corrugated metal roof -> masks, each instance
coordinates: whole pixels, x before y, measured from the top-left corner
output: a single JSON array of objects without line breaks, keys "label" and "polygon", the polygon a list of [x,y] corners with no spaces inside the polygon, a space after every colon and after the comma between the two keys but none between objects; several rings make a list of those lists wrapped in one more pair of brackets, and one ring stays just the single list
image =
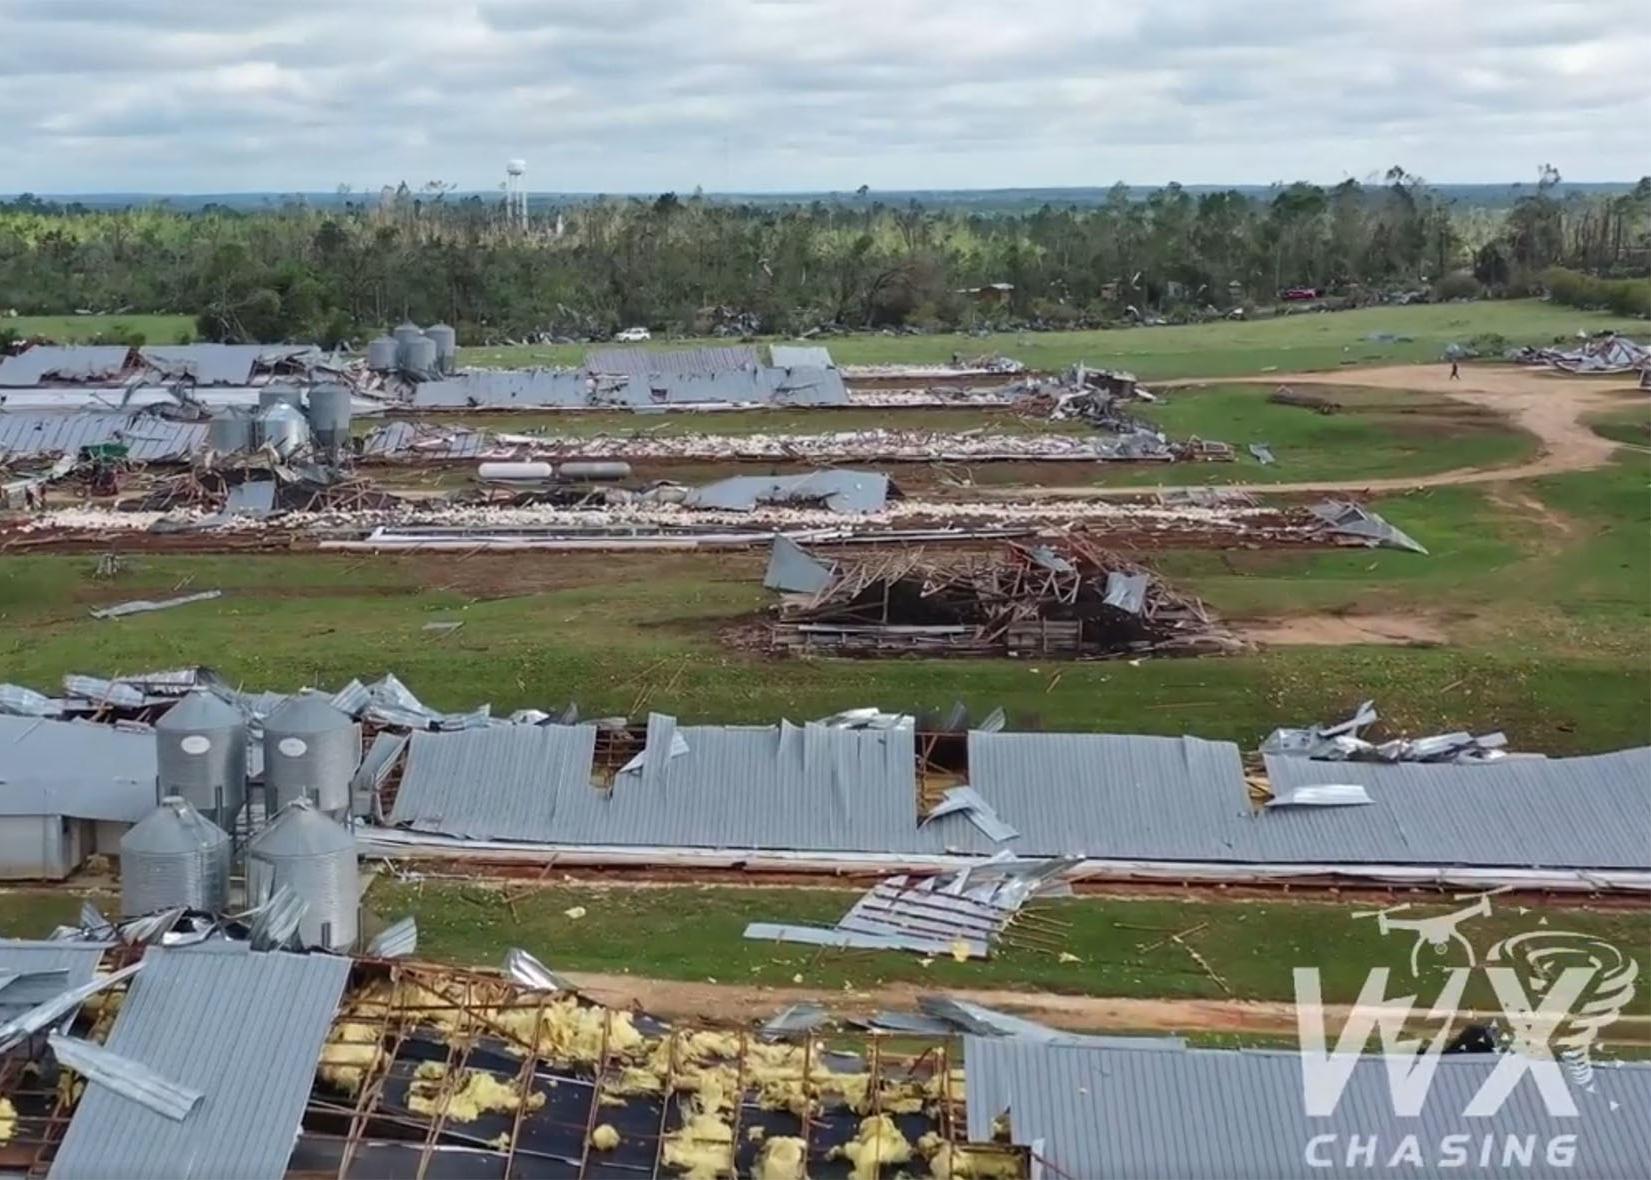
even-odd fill
[{"label": "corrugated metal roof", "polygon": [[590,379],[580,370],[531,369],[527,370],[468,370],[437,381],[420,383],[414,389],[412,403],[415,408],[583,407],[590,399]]},{"label": "corrugated metal roof", "polygon": [[815,345],[789,345],[775,344],[770,347],[771,362],[774,366],[782,368],[807,368],[830,369],[835,367],[827,347]]},{"label": "corrugated metal roof", "polygon": [[1651,746],[1593,756],[1555,759],[1517,757],[1470,765],[1449,764],[1324,762],[1271,754],[1265,759],[1270,781],[1285,793],[1310,785],[1340,783],[1364,786],[1373,803],[1351,808],[1271,808],[1251,822],[1254,860],[1407,863],[1586,868],[1644,868],[1651,864]]},{"label": "corrugated metal roof", "polygon": [[[1237,745],[1192,738],[1096,734],[989,733],[968,733],[969,784],[1022,836],[1006,845],[1019,854],[1063,854],[1154,860],[1246,860],[1233,843],[1250,808]],[[947,832],[951,842],[986,852],[997,850],[958,815],[929,825]]]},{"label": "corrugated metal roof", "polygon": [[754,369],[760,364],[755,347],[744,345],[669,350],[656,350],[645,348],[596,348],[587,353],[585,368],[596,373],[642,376],[650,374],[707,376],[742,369]]},{"label": "corrugated metal roof", "polygon": [[154,809],[157,766],[153,734],[134,733],[99,724],[0,715],[0,815],[55,815],[97,820],[135,822]]},{"label": "corrugated metal roof", "polygon": [[553,841],[558,839],[558,799],[580,792],[595,793],[590,780],[596,730],[589,726],[504,726],[450,733],[414,732],[389,822],[463,837]]},{"label": "corrugated metal roof", "polygon": [[815,559],[789,537],[777,533],[773,542],[762,585],[767,588],[790,593],[817,593],[830,583],[832,572],[831,564]]},{"label": "corrugated metal roof", "polygon": [[761,504],[793,504],[820,501],[831,511],[843,513],[862,513],[879,511],[886,507],[889,488],[889,478],[882,473],[834,469],[827,469],[800,475],[760,476],[734,476],[687,492],[684,502],[689,507],[735,511],[751,511]]},{"label": "corrugated metal roof", "polygon": [[166,347],[144,347],[139,350],[140,359],[166,377],[191,376],[200,385],[245,385],[250,381],[254,366],[267,349],[261,345],[203,343]]},{"label": "corrugated metal roof", "polygon": [[558,842],[853,851],[904,848],[925,837],[917,828],[913,734],[911,730],[852,731],[784,724],[779,727],[673,727],[689,751],[669,758],[661,777],[633,773],[619,774],[611,790],[590,789],[565,791],[558,801],[555,828]]},{"label": "corrugated metal roof", "polygon": [[205,423],[172,421],[149,414],[105,412],[0,411],[0,459],[77,453],[84,446],[123,442],[129,449],[130,458],[142,461],[160,461],[183,458],[205,447],[208,428]]},{"label": "corrugated metal roof", "polygon": [[127,368],[131,350],[125,345],[34,345],[18,355],[0,359],[0,387],[24,387],[36,385],[49,377],[66,380],[87,380],[106,379],[117,375]]},{"label": "corrugated metal roof", "polygon": [[151,948],[124,1001],[105,1046],[206,1097],[184,1119],[176,1123],[99,1086],[87,1088],[48,1175],[55,1180],[106,1180],[110,1177],[196,1180],[280,1178],[286,1171],[323,1043],[339,1003],[351,965],[346,957],[253,952],[240,943],[211,949]]},{"label": "corrugated metal roof", "polygon": [[[1517,1168],[1520,1177],[1641,1177],[1651,1152],[1651,1067],[1637,1064],[1595,1069],[1595,1093],[1574,1092],[1579,1118],[1552,1118],[1534,1084],[1516,1086],[1496,1114],[1468,1119],[1462,1113],[1496,1063],[1495,1055],[1442,1055],[1425,1106],[1413,1119],[1396,1117],[1381,1056],[1360,1059],[1333,1116],[1309,1118],[1304,1110],[1302,1065],[1297,1053],[1191,1049],[1182,1050],[1046,1045],[1016,1038],[965,1037],[968,1138],[989,1141],[994,1117],[1008,1110],[1013,1143],[1029,1146],[1041,1140],[1041,1156],[1064,1176],[1178,1180],[1225,1177],[1286,1178],[1374,1173],[1414,1134],[1425,1166],[1404,1168],[1408,1175],[1439,1175],[1444,1136],[1464,1135],[1470,1171],[1486,1135],[1494,1141],[1493,1166],[1500,1163],[1505,1141],[1536,1136],[1534,1166]],[[1543,1145],[1557,1135],[1576,1135],[1576,1161],[1566,1169],[1547,1163]],[[1347,1167],[1349,1139],[1377,1136],[1375,1165]],[[1312,1168],[1306,1154],[1316,1136],[1336,1135],[1334,1149],[1314,1148],[1330,1166]]]},{"label": "corrugated metal roof", "polygon": [[[106,949],[105,944],[68,941],[39,941],[0,939],[0,972],[13,972],[26,977],[17,979],[0,990],[0,1023],[7,1022],[63,992],[90,982]],[[64,974],[34,975],[59,971]]]}]

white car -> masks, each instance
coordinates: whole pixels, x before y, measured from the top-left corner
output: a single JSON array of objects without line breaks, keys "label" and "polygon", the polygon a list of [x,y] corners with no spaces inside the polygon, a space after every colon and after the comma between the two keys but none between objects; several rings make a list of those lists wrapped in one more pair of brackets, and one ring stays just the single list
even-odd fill
[{"label": "white car", "polygon": [[637,326],[628,328],[616,333],[613,340],[624,343],[635,343],[648,341],[652,338],[650,331],[644,327]]}]

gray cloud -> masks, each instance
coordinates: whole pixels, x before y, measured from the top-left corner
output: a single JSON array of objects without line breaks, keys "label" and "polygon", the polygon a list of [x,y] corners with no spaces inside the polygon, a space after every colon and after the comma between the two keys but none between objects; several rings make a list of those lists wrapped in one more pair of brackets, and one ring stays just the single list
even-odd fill
[{"label": "gray cloud", "polygon": [[0,0],[0,122],[9,132],[0,191],[311,189],[444,178],[466,188],[492,188],[507,157],[527,156],[534,188],[572,190],[878,188],[1229,181],[1366,176],[1396,161],[1435,180],[1521,179],[1548,160],[1573,179],[1630,179],[1648,166],[1636,147],[1651,116],[1642,68],[1651,51],[1641,0],[1336,0],[1186,0],[1150,5],[1124,0],[754,0],[286,0],[260,6],[167,0]]}]

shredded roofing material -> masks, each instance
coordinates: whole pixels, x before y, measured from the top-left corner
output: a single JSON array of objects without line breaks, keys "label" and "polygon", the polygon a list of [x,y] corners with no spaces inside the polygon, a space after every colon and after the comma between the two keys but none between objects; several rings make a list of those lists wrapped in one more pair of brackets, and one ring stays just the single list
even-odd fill
[{"label": "shredded roofing material", "polygon": [[203,1098],[201,1091],[178,1085],[140,1064],[90,1041],[53,1034],[48,1037],[48,1045],[59,1063],[90,1081],[175,1122],[183,1120]]},{"label": "shredded roofing material", "polygon": [[1372,700],[1365,700],[1351,718],[1338,723],[1276,729],[1262,742],[1261,753],[1298,756],[1327,761],[1353,760],[1391,762],[1471,762],[1495,760],[1507,756],[1505,735],[1499,732],[1476,736],[1460,731],[1413,739],[1403,738],[1376,744],[1361,737],[1360,732],[1380,719]]},{"label": "shredded roofing material", "polygon": [[[1387,1059],[1365,1055],[1352,1064],[1347,1089],[1329,1116],[1309,1117],[1303,1101],[1303,1065],[1299,1054],[1289,1051],[1091,1047],[1038,1043],[1024,1038],[969,1037],[965,1041],[968,1133],[972,1141],[990,1140],[998,1117],[1008,1111],[1012,1142],[1037,1149],[1051,1171],[1067,1177],[1208,1176],[1294,1177],[1370,1175],[1367,1157],[1348,1151],[1353,1140],[1374,1143],[1377,1167],[1412,1140],[1424,1161],[1415,1174],[1438,1174],[1443,1141],[1465,1130],[1462,1113],[1501,1061],[1500,1054],[1442,1054],[1418,1114],[1400,1118],[1389,1092]],[[1499,1159],[1507,1141],[1544,1143],[1556,1136],[1575,1136],[1579,1175],[1638,1176],[1651,1152],[1651,1121],[1623,1114],[1651,1109],[1651,1066],[1628,1063],[1595,1073],[1598,1093],[1577,1095],[1578,1117],[1554,1117],[1535,1085],[1517,1086],[1495,1112],[1466,1121],[1478,1124],[1465,1147],[1471,1161],[1481,1140],[1492,1143]],[[1537,1172],[1559,1176],[1568,1170],[1538,1167]]]},{"label": "shredded roofing material", "polygon": [[55,1180],[96,1180],[113,1175],[203,1180],[232,1176],[245,1180],[278,1180],[286,1171],[323,1043],[339,1004],[352,963],[343,957],[252,952],[245,944],[223,943],[208,949],[151,948],[145,955],[143,975],[130,986],[105,1047],[206,1096],[182,1121],[173,1122],[99,1087],[90,1088],[77,1108],[49,1174]]},{"label": "shredded roofing material", "polygon": [[9,1022],[65,991],[79,987],[91,981],[107,948],[106,942],[40,941],[0,939],[0,972],[9,980],[0,990],[0,1023]]}]

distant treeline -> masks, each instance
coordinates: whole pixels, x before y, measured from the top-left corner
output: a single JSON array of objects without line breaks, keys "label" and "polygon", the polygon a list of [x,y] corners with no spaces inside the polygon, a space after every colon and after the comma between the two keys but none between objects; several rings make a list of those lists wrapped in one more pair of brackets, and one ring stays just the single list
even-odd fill
[{"label": "distant treeline", "polygon": [[1288,290],[1310,288],[1350,302],[1410,291],[1440,298],[1519,295],[1552,287],[1555,298],[1645,315],[1644,284],[1625,283],[1651,267],[1651,177],[1624,193],[1559,195],[1556,172],[1504,211],[1463,206],[1396,167],[1382,186],[1296,184],[1261,195],[1162,188],[1139,200],[1121,185],[1099,205],[992,214],[882,203],[869,194],[788,207],[725,203],[695,196],[601,201],[535,214],[527,230],[510,224],[499,201],[403,187],[322,211],[297,204],[254,213],[210,206],[194,213],[147,206],[114,211],[55,206],[26,195],[0,206],[0,306],[28,314],[184,312],[198,316],[199,336],[210,339],[357,341],[400,318],[453,323],[466,343],[542,335],[597,336],[631,324],[691,332],[796,332],[819,326],[864,327],[1080,326],[1162,317],[1178,320],[1275,302]]}]

